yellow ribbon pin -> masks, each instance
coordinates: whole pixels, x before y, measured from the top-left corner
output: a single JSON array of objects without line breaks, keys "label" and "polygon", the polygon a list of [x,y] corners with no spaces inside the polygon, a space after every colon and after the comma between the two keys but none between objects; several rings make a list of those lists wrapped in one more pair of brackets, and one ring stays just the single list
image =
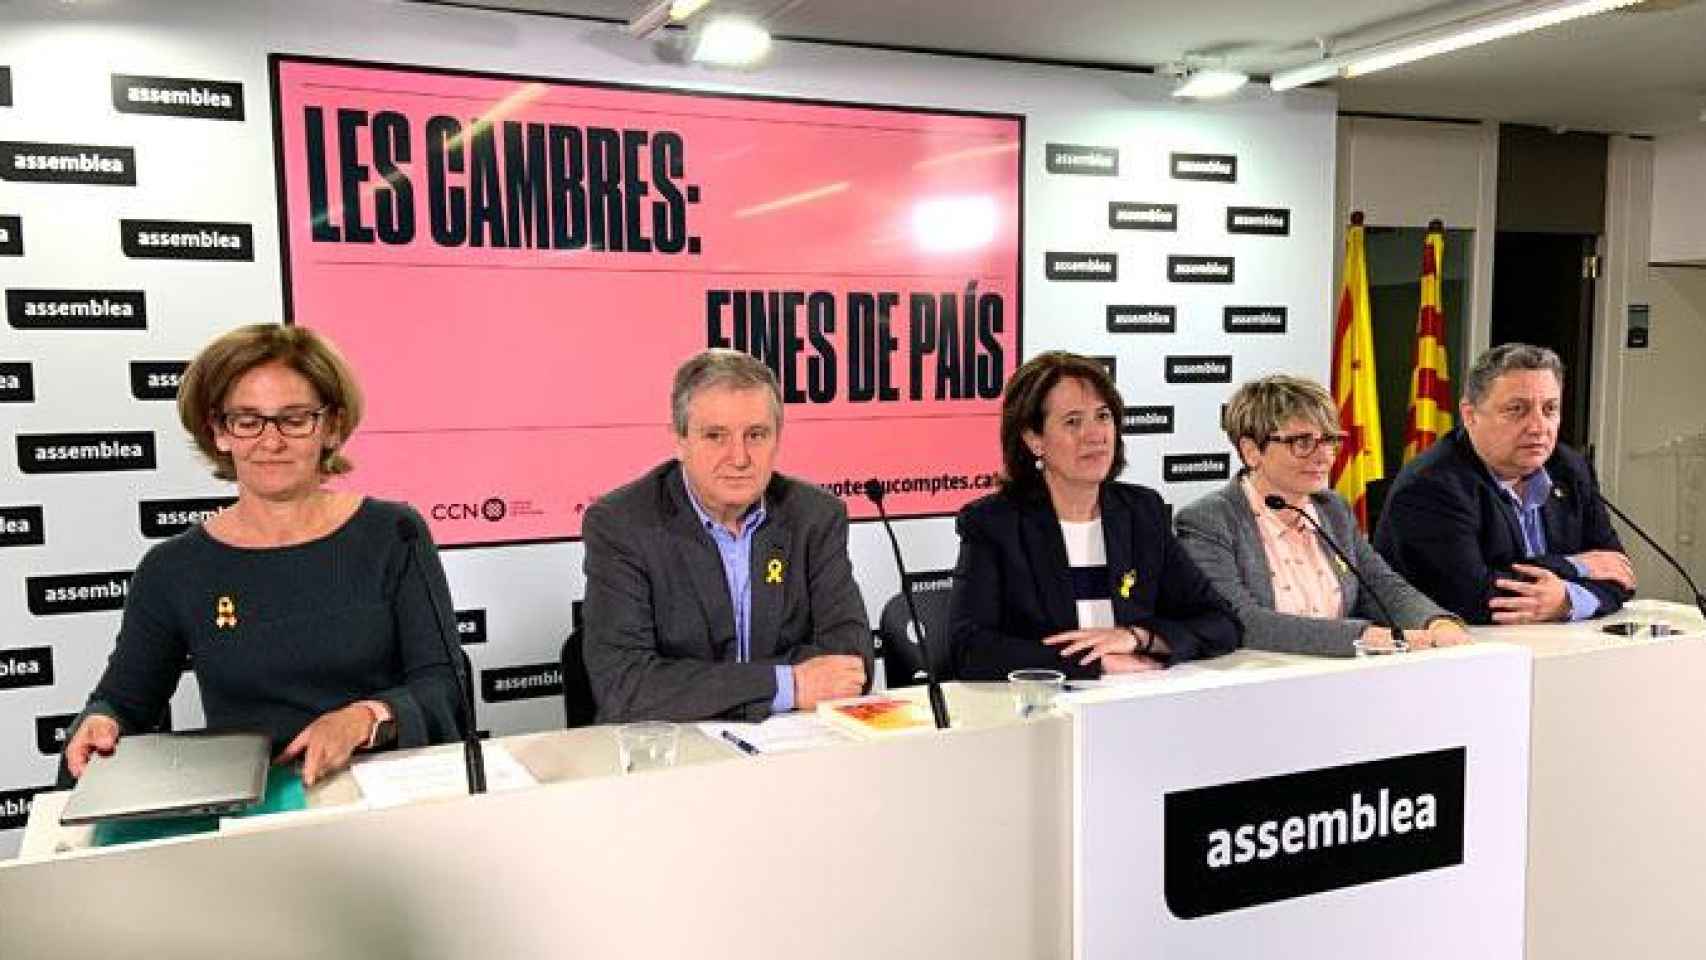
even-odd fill
[{"label": "yellow ribbon pin", "polygon": [[783,578],[784,566],[783,561],[779,558],[773,558],[768,561],[766,567],[766,583],[774,583],[778,584],[782,583]]},{"label": "yellow ribbon pin", "polygon": [[215,623],[216,628],[235,628],[238,623],[234,601],[230,596],[221,596],[217,599]]},{"label": "yellow ribbon pin", "polygon": [[1119,587],[1119,594],[1122,599],[1129,599],[1136,580],[1136,575],[1135,570],[1128,570],[1122,575]]}]

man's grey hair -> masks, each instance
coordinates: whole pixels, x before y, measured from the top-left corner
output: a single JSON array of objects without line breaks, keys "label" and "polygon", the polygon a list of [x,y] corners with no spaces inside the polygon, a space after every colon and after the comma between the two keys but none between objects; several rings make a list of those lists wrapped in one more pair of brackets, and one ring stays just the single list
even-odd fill
[{"label": "man's grey hair", "polygon": [[738,390],[751,389],[765,389],[769,398],[776,430],[780,432],[783,420],[783,411],[779,385],[775,375],[764,363],[744,352],[722,348],[712,348],[697,354],[681,365],[675,373],[671,396],[672,425],[677,436],[685,437],[688,429],[688,407],[694,395],[705,388],[718,387]]},{"label": "man's grey hair", "polygon": [[1477,407],[1490,391],[1494,380],[1504,374],[1514,371],[1547,370],[1553,373],[1561,388],[1564,383],[1564,364],[1554,351],[1545,347],[1520,343],[1509,343],[1493,347],[1483,352],[1470,367],[1464,386],[1464,400]]}]

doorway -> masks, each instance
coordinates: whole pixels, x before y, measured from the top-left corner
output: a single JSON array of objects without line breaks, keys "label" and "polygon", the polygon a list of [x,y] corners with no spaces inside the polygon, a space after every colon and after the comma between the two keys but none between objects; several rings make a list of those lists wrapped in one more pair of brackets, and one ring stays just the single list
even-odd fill
[{"label": "doorway", "polygon": [[1493,346],[1516,341],[1548,347],[1558,354],[1566,368],[1559,440],[1585,453],[1590,435],[1588,418],[1591,389],[1595,282],[1593,265],[1598,237],[1590,235],[1499,231],[1495,240],[1495,267],[1490,341]]}]

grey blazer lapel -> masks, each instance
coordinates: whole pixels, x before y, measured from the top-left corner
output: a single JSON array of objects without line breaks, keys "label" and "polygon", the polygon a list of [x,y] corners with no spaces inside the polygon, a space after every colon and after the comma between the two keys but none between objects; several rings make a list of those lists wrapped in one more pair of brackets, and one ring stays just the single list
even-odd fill
[{"label": "grey blazer lapel", "polygon": [[771,516],[755,531],[750,558],[750,585],[751,599],[749,633],[749,649],[754,660],[776,655],[779,629],[791,579],[804,576],[804,570],[796,568],[788,550],[790,535],[785,523]]},{"label": "grey blazer lapel", "polygon": [[[678,552],[679,568],[685,569],[687,584],[700,607],[710,630],[706,638],[712,659],[723,660],[732,656],[735,628],[733,609],[719,551],[701,525],[697,514],[685,500],[685,493],[681,491],[674,516],[666,526]],[[669,597],[657,597],[653,603],[669,603]]]},{"label": "grey blazer lapel", "polygon": [[[1339,509],[1342,503],[1332,489],[1311,496],[1321,524],[1337,546],[1354,559],[1358,557],[1357,539],[1361,535],[1356,527],[1354,517],[1348,509]],[[1321,549],[1337,574],[1342,600],[1341,616],[1352,616],[1358,605],[1360,586],[1354,575],[1329,544],[1321,543]]]}]

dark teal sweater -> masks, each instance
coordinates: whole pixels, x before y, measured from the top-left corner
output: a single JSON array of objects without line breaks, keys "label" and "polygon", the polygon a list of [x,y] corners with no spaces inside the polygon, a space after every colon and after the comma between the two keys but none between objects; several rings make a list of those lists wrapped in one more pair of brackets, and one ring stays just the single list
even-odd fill
[{"label": "dark teal sweater", "polygon": [[[318,716],[362,699],[380,699],[390,706],[398,722],[397,746],[410,747],[458,739],[456,685],[445,651],[457,648],[452,604],[443,570],[423,520],[408,505],[368,498],[342,527],[320,539],[287,547],[252,549],[232,547],[214,539],[199,525],[150,549],[134,573],[116,646],[85,711],[111,715],[126,733],[155,727],[177,685],[187,654],[196,673],[208,729],[244,729],[267,733],[277,752]],[[401,534],[403,524],[415,529],[415,560]],[[429,602],[436,603],[449,646],[440,637]]]}]

